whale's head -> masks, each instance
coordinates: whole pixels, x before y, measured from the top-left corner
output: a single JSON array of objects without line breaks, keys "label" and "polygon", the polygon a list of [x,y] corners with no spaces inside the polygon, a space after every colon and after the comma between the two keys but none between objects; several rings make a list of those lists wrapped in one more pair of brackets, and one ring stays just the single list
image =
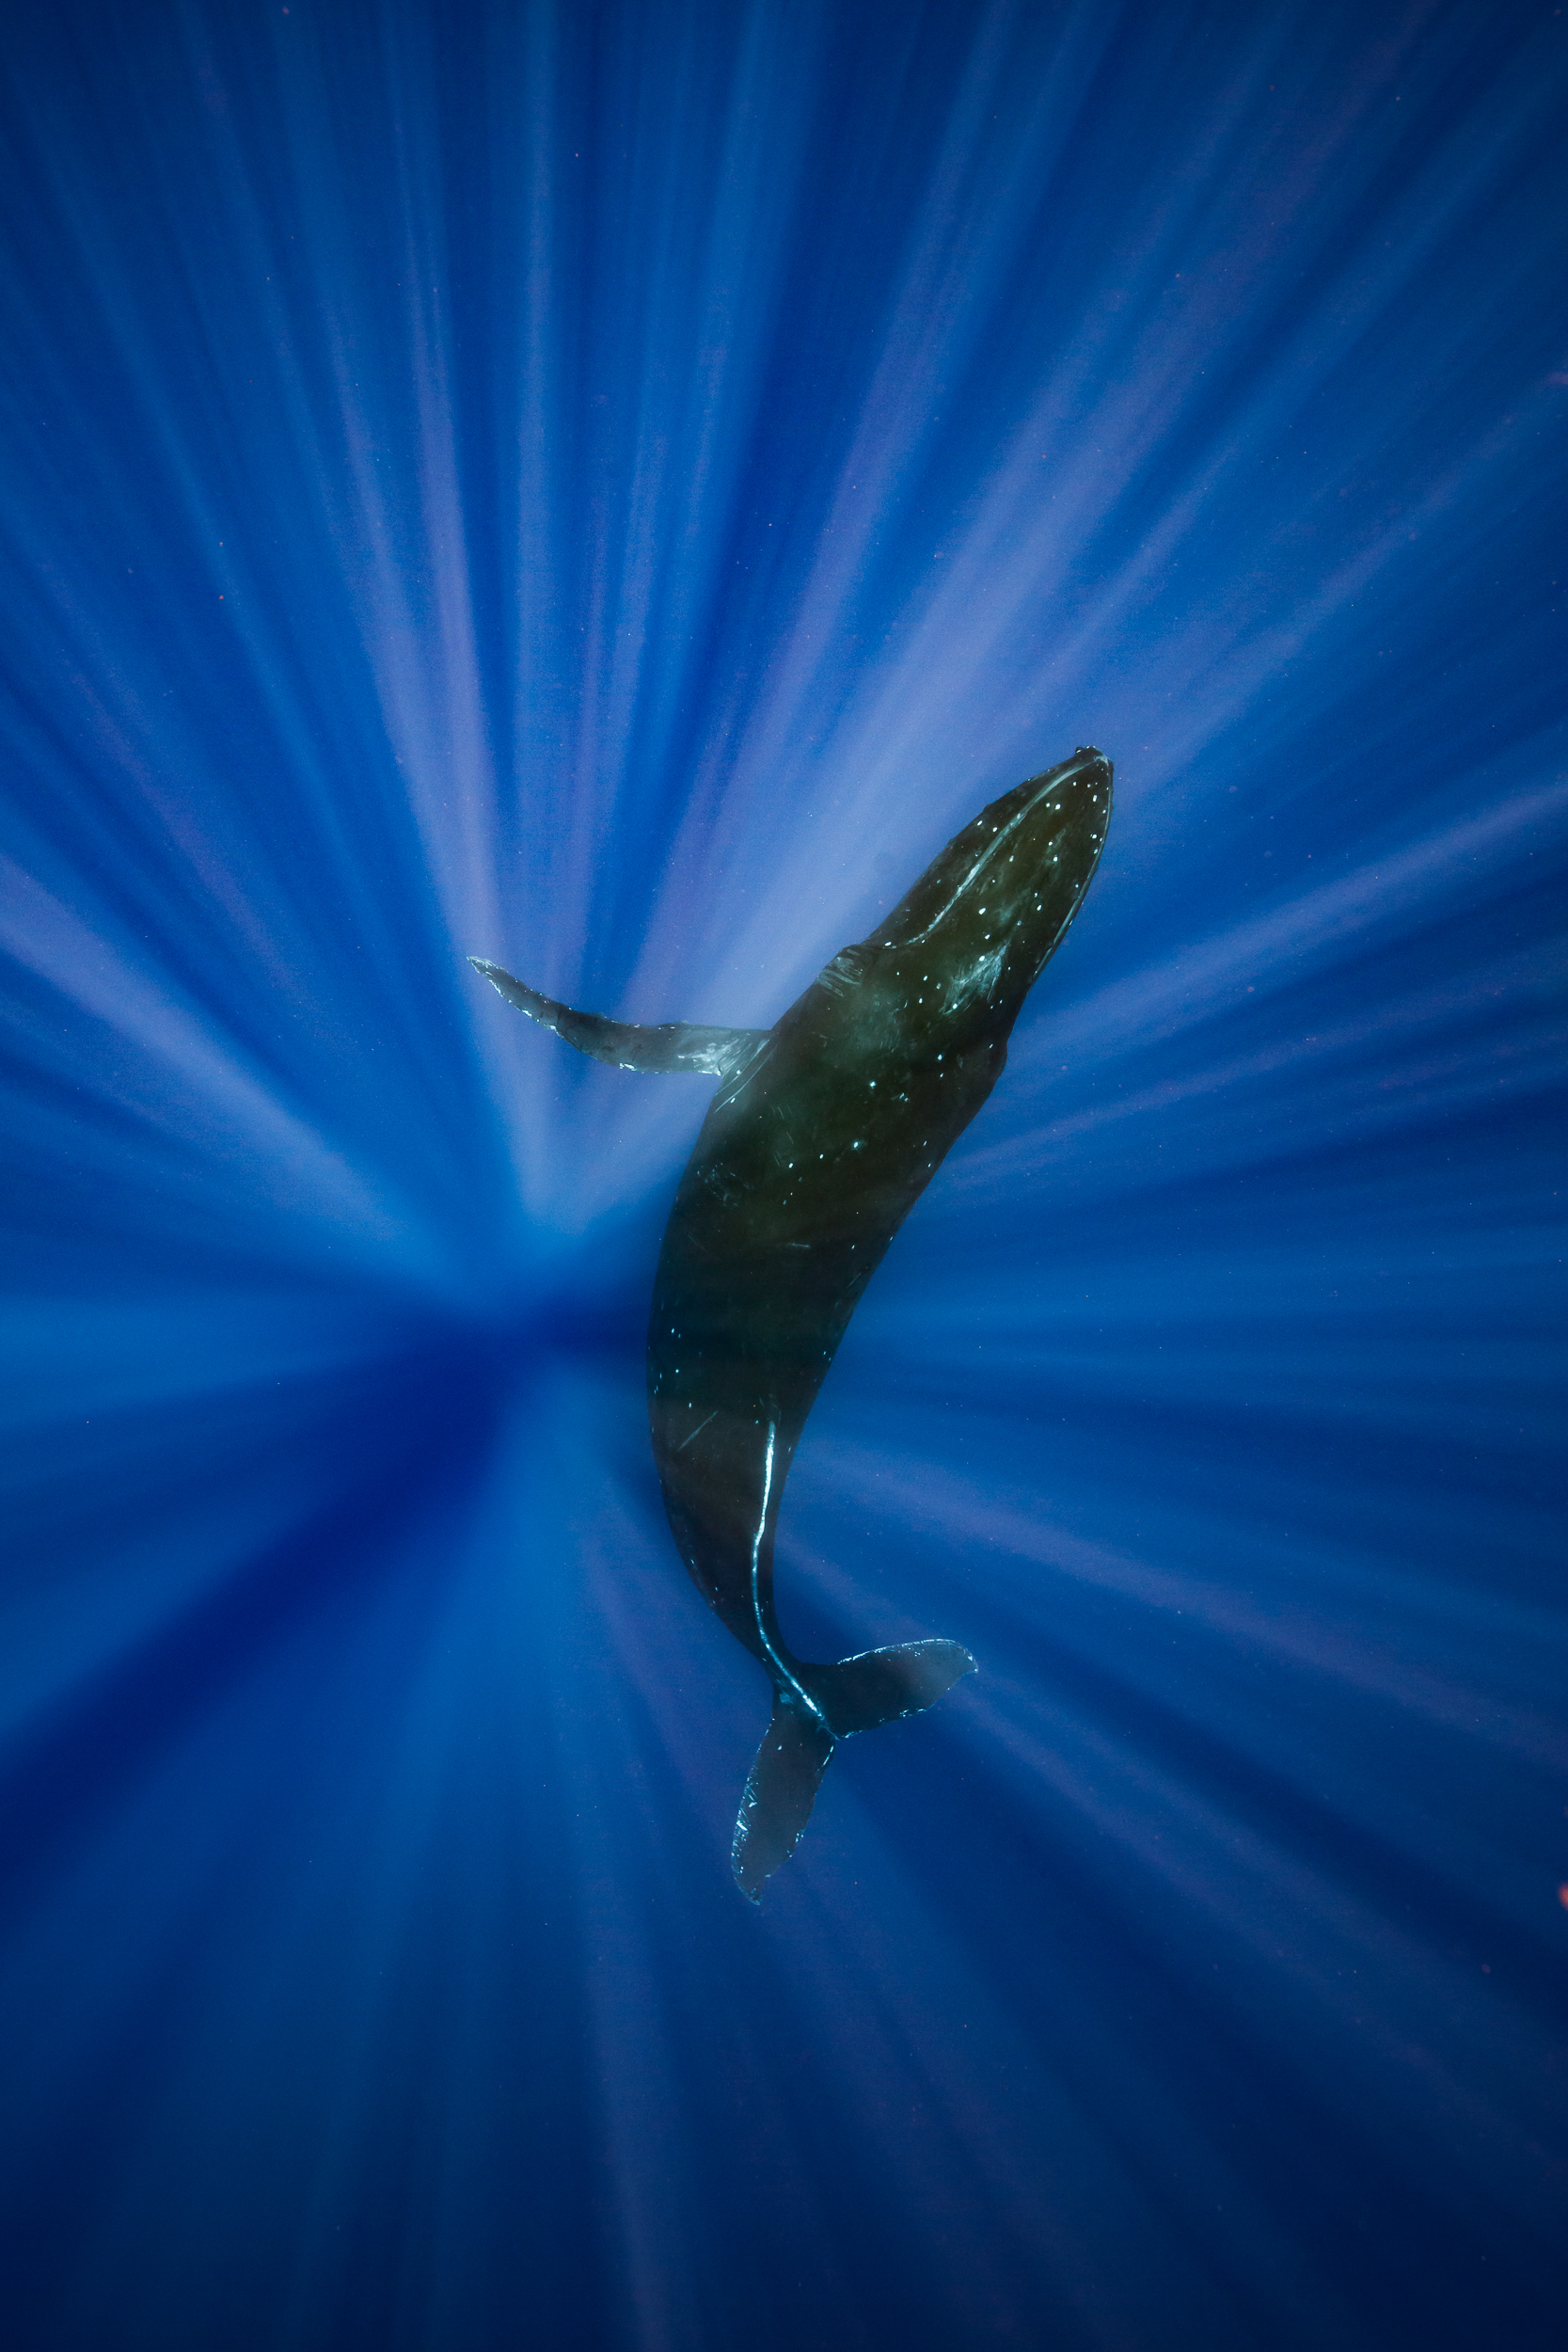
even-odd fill
[{"label": "whale's head", "polygon": [[[990,803],[943,850],[867,939],[837,960],[843,982],[877,1001],[913,1042],[922,1037],[959,1043],[965,1036],[1008,1027],[1080,906],[1102,850],[1112,804],[1112,764],[1094,748],[1081,748],[1072,757]],[[832,988],[833,965],[821,977]]]}]

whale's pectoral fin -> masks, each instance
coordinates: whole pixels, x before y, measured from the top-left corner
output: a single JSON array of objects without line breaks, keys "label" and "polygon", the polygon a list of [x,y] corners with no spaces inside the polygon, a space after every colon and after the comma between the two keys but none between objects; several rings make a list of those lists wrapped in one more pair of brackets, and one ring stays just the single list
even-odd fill
[{"label": "whale's pectoral fin", "polygon": [[578,1011],[535,992],[492,962],[469,957],[470,963],[512,1004],[584,1053],[610,1064],[641,1072],[730,1076],[765,1041],[769,1032],[732,1029],[686,1024],[633,1025]]},{"label": "whale's pectoral fin", "polygon": [[733,1871],[741,1889],[755,1902],[766,1881],[792,1853],[813,1808],[816,1791],[836,1742],[825,1724],[798,1706],[780,1698],[752,1764],[736,1826],[732,1850]]}]

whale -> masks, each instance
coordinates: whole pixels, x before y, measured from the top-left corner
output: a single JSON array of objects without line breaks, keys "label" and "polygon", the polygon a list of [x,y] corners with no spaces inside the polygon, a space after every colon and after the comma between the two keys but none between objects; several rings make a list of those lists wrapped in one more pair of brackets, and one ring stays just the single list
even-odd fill
[{"label": "whale", "polygon": [[903,1222],[1002,1074],[1014,1021],[1083,904],[1104,847],[1112,804],[1113,765],[1097,748],[1082,748],[989,803],[942,850],[865,939],[840,951],[769,1030],[631,1024],[575,1009],[535,992],[491,961],[468,959],[507,1002],[589,1056],[636,1072],[701,1074],[719,1081],[669,1213],[655,1273],[647,1342],[647,1401],[654,1458],[673,1539],[696,1590],[768,1677],[773,1709],[745,1786],[731,1846],[735,1881],[752,1900],[795,1849],[839,1741],[927,1708],[975,1664],[958,1641],[930,1637],[815,1663],[790,1650],[774,1607],[773,1555],[782,1495],[807,1419],[858,1301]]}]

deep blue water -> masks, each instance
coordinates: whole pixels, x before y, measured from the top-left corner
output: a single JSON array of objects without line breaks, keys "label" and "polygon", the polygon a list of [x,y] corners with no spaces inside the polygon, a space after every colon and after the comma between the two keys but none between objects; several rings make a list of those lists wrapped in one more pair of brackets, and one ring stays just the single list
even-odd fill
[{"label": "deep blue water", "polygon": [[[1562,1350],[1568,787],[1564,641],[1568,15],[1549,5],[996,5],[837,0],[58,6],[9,10],[0,52],[0,613],[8,1361],[0,1748],[0,2334],[9,2352],[1556,2352],[1568,2327],[1568,1737]],[[800,1851],[754,1912],[730,1883],[728,1838],[767,1692],[682,1574],[647,1455],[641,1348],[657,1234],[708,1088],[589,1066],[503,1007],[465,956],[624,1018],[766,1025],[989,798],[1089,741],[1117,761],[1117,811],[1101,875],[1016,1033],[1010,1070],[894,1246],[826,1384],[785,1500],[779,1573],[785,1628],[808,1654],[949,1634],[981,1664],[936,1710],[842,1750]]]}]

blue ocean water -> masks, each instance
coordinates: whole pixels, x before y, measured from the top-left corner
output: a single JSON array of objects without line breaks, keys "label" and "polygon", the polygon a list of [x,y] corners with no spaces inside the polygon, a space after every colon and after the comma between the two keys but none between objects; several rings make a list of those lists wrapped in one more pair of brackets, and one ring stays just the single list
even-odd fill
[{"label": "blue ocean water", "polygon": [[[0,1752],[0,2336],[14,2352],[1532,2352],[1562,2344],[1568,2228],[1568,1820],[1562,1347],[1568,770],[1563,620],[1568,16],[1550,5],[547,0],[68,0],[8,15],[0,63],[6,1352]],[[768,1692],[683,1576],[648,1458],[641,1355],[657,1236],[709,1089],[590,1066],[501,1005],[465,957],[623,1018],[767,1025],[990,797],[1091,741],[1117,762],[1117,811],[1100,876],[1015,1034],[1010,1069],[896,1241],[850,1328],[791,1474],[779,1552],[784,1625],[808,1655],[947,1634],[980,1664],[934,1711],[843,1749],[798,1854],[752,1910],[730,1881],[729,1835]]]}]

